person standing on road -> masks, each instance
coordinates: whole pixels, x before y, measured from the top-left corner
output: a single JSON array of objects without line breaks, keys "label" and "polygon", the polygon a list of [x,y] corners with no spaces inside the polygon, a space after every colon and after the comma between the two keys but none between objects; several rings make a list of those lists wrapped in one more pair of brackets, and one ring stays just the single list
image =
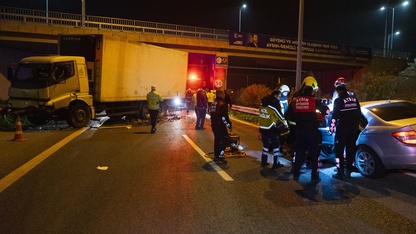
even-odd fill
[{"label": "person standing on road", "polygon": [[206,93],[207,96],[208,106],[208,109],[214,101],[216,97],[215,90],[212,90]]},{"label": "person standing on road", "polygon": [[[288,100],[288,96],[290,92],[290,88],[287,85],[282,84],[278,85],[278,90],[281,92],[279,100],[281,108],[281,112],[283,116],[284,116],[287,111],[289,104]],[[290,147],[290,134],[287,134],[289,135],[279,137],[280,143],[280,152],[283,153],[283,148],[285,145],[285,141]]]},{"label": "person standing on road", "polygon": [[214,134],[214,162],[221,164],[224,164],[228,162],[224,158],[224,153],[227,146],[229,142],[229,136],[227,128],[231,130],[232,128],[232,124],[229,118],[227,105],[224,103],[225,94],[223,90],[216,90],[216,98],[210,107],[211,124],[212,130]]},{"label": "person standing on road", "polygon": [[159,112],[160,107],[160,103],[164,100],[158,92],[156,92],[156,86],[152,85],[151,87],[151,91],[147,94],[147,98],[148,108],[150,116],[151,124],[151,133],[155,133],[156,131],[156,127],[157,119]]},{"label": "person standing on road", "polygon": [[[356,152],[356,142],[358,135],[357,133],[361,116],[361,111],[359,102],[352,92],[348,92],[347,88],[343,85],[339,85],[335,89],[338,95],[338,98],[334,100],[334,104],[331,123],[330,126],[330,132],[335,134],[335,152],[337,163],[337,173],[331,176],[334,178],[342,180],[346,178],[350,178],[353,170],[353,163]],[[346,170],[345,172],[344,155],[344,147],[346,154]]]},{"label": "person standing on road", "polygon": [[285,125],[288,130],[287,124],[281,112],[280,103],[279,104],[280,90],[274,90],[270,95],[263,98],[259,107],[259,130],[261,135],[263,146],[262,150],[261,163],[261,167],[268,167],[269,165],[267,161],[268,159],[269,150],[271,150],[273,155],[273,164],[272,169],[276,169],[283,166],[278,159],[280,151],[279,148],[279,133],[278,126],[283,124],[284,129]]},{"label": "person standing on road", "polygon": [[314,185],[320,181],[319,172],[319,158],[322,142],[322,135],[318,128],[319,128],[319,115],[326,115],[330,113],[328,107],[319,100],[313,96],[313,88],[310,86],[305,86],[302,91],[301,95],[293,99],[288,108],[287,117],[296,123],[295,150],[295,161],[293,171],[294,180],[299,180],[301,166],[305,161],[307,151],[310,156],[312,169],[311,174],[311,184]]},{"label": "person standing on road", "polygon": [[197,119],[195,129],[197,130],[201,130],[205,129],[204,125],[205,121],[208,104],[206,92],[204,88],[202,88],[198,90],[196,95],[197,103]]},{"label": "person standing on road", "polygon": [[192,95],[192,91],[190,88],[186,91],[185,95],[186,107],[186,111],[188,115],[192,104],[192,99],[193,93]]}]

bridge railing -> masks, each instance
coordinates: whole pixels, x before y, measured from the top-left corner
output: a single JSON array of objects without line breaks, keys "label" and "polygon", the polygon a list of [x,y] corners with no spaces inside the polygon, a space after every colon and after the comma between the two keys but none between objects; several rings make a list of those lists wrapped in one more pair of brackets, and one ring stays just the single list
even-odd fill
[{"label": "bridge railing", "polygon": [[[41,24],[72,27],[83,27],[92,29],[126,31],[131,32],[152,34],[173,35],[171,36],[186,37],[224,41],[228,41],[228,30],[224,30],[189,26],[154,22],[126,19],[96,16],[85,15],[84,21],[82,15],[76,14],[57,12],[29,9],[6,7],[0,6],[0,20],[7,20]],[[377,49],[372,48],[372,52],[373,56],[381,57],[402,58],[408,58],[410,53],[396,51]]]},{"label": "bridge railing", "polygon": [[228,31],[224,30],[205,28],[154,22],[136,20],[116,18],[97,16],[93,16],[85,15],[85,19],[83,22],[83,16],[78,14],[46,11],[29,9],[6,7],[0,6],[0,20],[7,20],[31,23],[53,25],[57,26],[80,27],[103,30],[112,30],[134,32],[140,33],[159,34],[170,35],[182,37],[190,37],[202,39],[207,39],[224,41],[228,41]]}]

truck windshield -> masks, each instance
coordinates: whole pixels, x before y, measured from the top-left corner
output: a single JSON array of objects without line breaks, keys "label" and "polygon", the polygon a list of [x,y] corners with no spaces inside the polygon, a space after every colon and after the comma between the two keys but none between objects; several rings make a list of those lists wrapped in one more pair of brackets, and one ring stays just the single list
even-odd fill
[{"label": "truck windshield", "polygon": [[21,64],[18,69],[16,75],[16,80],[21,81],[31,81],[33,82],[40,81],[44,82],[49,80],[51,69],[51,64]]}]

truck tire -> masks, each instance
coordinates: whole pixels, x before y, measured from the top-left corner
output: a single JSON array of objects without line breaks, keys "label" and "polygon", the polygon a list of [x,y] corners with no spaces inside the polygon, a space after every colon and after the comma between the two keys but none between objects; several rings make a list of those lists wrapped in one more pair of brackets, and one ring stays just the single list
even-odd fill
[{"label": "truck tire", "polygon": [[88,106],[82,103],[78,103],[76,104],[71,106],[69,110],[69,114],[68,119],[67,121],[70,126],[74,128],[79,128],[88,126],[91,116],[90,110]]}]

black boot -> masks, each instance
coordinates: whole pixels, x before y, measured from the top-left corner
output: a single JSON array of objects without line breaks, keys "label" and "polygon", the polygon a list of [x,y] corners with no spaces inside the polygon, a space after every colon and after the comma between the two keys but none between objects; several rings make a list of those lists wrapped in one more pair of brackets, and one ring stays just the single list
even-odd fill
[{"label": "black boot", "polygon": [[278,156],[274,156],[274,163],[273,161],[272,169],[276,169],[285,166],[278,161]]},{"label": "black boot", "polygon": [[268,155],[266,155],[262,154],[261,159],[261,167],[267,167],[270,165],[267,163]]},{"label": "black boot", "polygon": [[333,178],[341,180],[345,180],[344,168],[343,170],[343,168],[338,168],[338,172],[337,173],[332,175]]}]

